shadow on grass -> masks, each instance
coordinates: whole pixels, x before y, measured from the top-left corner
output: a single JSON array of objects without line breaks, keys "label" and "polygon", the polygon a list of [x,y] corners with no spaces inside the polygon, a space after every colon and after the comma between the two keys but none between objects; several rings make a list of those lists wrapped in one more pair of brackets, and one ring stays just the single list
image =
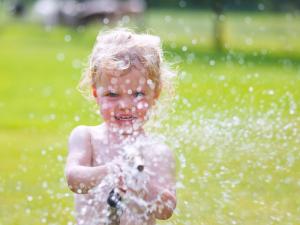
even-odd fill
[{"label": "shadow on grass", "polygon": [[230,63],[244,65],[264,65],[268,66],[273,65],[277,65],[287,69],[291,68],[300,64],[300,52],[272,52],[267,50],[255,51],[247,51],[236,49],[226,50],[222,51],[218,51],[203,49],[193,46],[183,53],[182,49],[180,47],[172,48],[168,42],[165,46],[166,56],[167,58],[171,58],[176,56],[176,55],[188,60],[189,56],[200,62],[208,62],[212,60],[216,62]]}]

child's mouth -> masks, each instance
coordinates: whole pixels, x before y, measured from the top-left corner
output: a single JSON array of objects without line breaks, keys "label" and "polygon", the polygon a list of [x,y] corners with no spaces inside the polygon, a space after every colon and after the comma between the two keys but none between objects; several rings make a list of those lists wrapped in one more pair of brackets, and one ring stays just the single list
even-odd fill
[{"label": "child's mouth", "polygon": [[131,121],[135,119],[136,119],[136,117],[128,115],[123,115],[125,116],[115,116],[115,119],[121,121]]}]

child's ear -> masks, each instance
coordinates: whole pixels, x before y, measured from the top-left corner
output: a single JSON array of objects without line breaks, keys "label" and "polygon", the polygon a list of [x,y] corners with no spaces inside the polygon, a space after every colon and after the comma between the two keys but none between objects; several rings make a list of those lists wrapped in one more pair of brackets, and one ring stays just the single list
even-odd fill
[{"label": "child's ear", "polygon": [[154,99],[157,100],[159,98],[161,90],[161,86],[160,86],[156,88],[154,92]]},{"label": "child's ear", "polygon": [[92,93],[95,98],[97,97],[97,90],[96,85],[92,85]]}]

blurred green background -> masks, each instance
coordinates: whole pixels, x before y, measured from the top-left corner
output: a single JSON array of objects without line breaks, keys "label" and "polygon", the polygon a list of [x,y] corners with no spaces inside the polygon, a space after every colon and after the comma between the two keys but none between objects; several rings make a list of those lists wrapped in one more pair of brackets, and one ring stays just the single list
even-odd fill
[{"label": "blurred green background", "polygon": [[164,43],[165,56],[179,71],[176,93],[175,109],[162,123],[161,133],[165,134],[177,158],[178,205],[175,213],[169,221],[160,221],[159,224],[263,224],[300,224],[300,114],[299,110],[300,96],[300,15],[298,10],[290,11],[291,1],[281,7],[272,7],[272,1],[256,1],[252,5],[234,4],[224,7],[221,17],[222,27],[222,49],[216,50],[214,32],[216,16],[210,8],[209,1],[204,1],[203,9],[193,1],[170,1],[161,8],[158,1],[148,2],[151,7],[144,12],[142,24],[126,16],[117,21],[106,24],[94,22],[86,26],[73,27],[67,26],[42,26],[29,12],[21,17],[13,17],[7,10],[8,3],[2,0],[0,19],[0,191],[0,225],[21,224],[75,224],[73,216],[73,196],[67,187],[64,175],[64,165],[67,153],[67,140],[71,129],[80,124],[95,125],[101,122],[93,104],[86,101],[76,89],[79,80],[99,30],[121,25],[159,35]]}]

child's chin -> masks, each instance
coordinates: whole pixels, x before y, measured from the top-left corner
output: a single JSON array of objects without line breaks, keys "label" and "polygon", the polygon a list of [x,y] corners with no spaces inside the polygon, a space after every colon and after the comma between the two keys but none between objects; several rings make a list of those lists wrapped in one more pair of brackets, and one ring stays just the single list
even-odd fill
[{"label": "child's chin", "polygon": [[142,125],[143,124],[138,123],[134,123],[132,124],[117,124],[118,130],[117,132],[122,135],[131,135],[136,133],[141,129]]}]

